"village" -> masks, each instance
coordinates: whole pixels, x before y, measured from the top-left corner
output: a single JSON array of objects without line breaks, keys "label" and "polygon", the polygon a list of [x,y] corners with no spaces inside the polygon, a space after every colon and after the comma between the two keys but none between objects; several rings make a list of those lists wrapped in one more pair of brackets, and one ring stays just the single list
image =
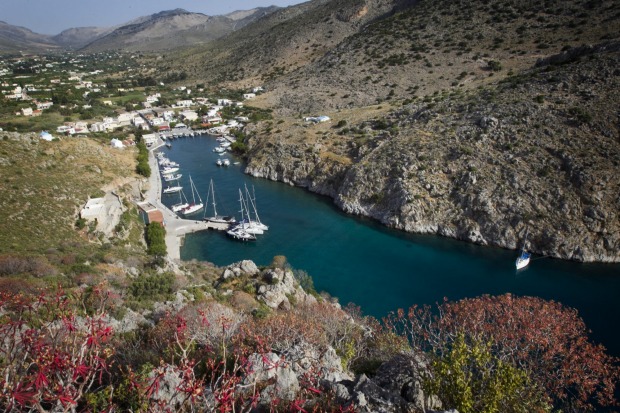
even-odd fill
[{"label": "village", "polygon": [[[139,62],[136,56],[108,53],[102,55],[59,55],[9,58],[0,62],[0,91],[3,103],[0,115],[0,130],[33,131],[39,132],[42,139],[51,140],[63,136],[87,137],[109,137],[111,145],[118,148],[135,144],[134,140],[126,137],[138,131],[147,146],[151,146],[159,137],[169,136],[176,130],[190,131],[194,128],[204,129],[213,128],[218,132],[224,133],[231,128],[238,128],[250,120],[242,102],[254,98],[264,90],[258,85],[247,91],[231,91],[224,97],[207,97],[204,85],[167,87],[164,82],[139,73]],[[128,132],[122,136],[113,136],[118,131]]]}]

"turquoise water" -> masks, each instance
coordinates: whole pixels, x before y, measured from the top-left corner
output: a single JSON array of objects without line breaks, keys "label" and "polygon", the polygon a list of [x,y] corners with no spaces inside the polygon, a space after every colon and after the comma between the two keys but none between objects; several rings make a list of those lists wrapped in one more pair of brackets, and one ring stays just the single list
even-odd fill
[{"label": "turquoise water", "polygon": [[[528,268],[518,272],[513,268],[517,252],[489,247],[483,247],[435,236],[406,234],[385,228],[371,221],[345,215],[333,206],[331,200],[288,185],[250,177],[242,173],[242,164],[220,167],[214,164],[218,156],[211,151],[218,143],[211,137],[176,139],[170,149],[162,148],[171,159],[180,163],[184,188],[189,191],[188,173],[190,172],[204,202],[210,179],[214,180],[218,212],[239,215],[238,189],[246,183],[250,188],[254,185],[260,219],[271,228],[255,242],[244,243],[230,239],[223,233],[212,231],[188,235],[181,253],[183,260],[200,259],[223,265],[248,258],[260,265],[269,265],[274,255],[285,255],[292,266],[306,271],[313,277],[317,290],[324,290],[339,298],[341,303],[355,302],[365,314],[381,317],[398,308],[406,308],[414,304],[433,304],[447,298],[451,300],[488,294],[510,293],[537,296],[558,301],[578,309],[593,334],[593,339],[605,345],[614,355],[620,355],[620,331],[616,328],[620,317],[620,265],[584,264],[535,257]],[[166,195],[163,201],[169,205],[177,202],[178,196]],[[238,160],[227,154],[233,163]]]}]

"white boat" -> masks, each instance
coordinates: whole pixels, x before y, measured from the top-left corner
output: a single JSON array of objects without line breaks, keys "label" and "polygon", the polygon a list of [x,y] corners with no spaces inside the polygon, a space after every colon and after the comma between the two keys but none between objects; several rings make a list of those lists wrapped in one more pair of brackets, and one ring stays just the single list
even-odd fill
[{"label": "white boat", "polygon": [[166,175],[174,173],[179,171],[179,167],[163,167],[161,171],[162,175]]},{"label": "white boat", "polygon": [[216,161],[216,165],[218,166],[222,166],[223,164],[223,163],[222,159],[219,159],[219,157]]},{"label": "white boat", "polygon": [[177,174],[167,175],[163,177],[164,181],[169,182],[171,181],[180,179],[182,176],[182,174],[178,173],[180,174]]},{"label": "white boat", "polygon": [[222,153],[226,151],[226,148],[219,146],[213,149],[213,151],[217,153]]},{"label": "white boat", "polygon": [[187,200],[183,191],[181,191],[183,190],[179,191],[179,203],[175,204],[171,206],[171,210],[176,213],[181,211],[190,206]]},{"label": "white boat", "polygon": [[251,241],[256,240],[256,236],[249,233],[241,228],[236,227],[227,231],[227,234],[233,238],[243,241]]},{"label": "white boat", "polygon": [[[241,219],[238,225],[235,226],[234,229],[241,229],[246,232],[253,235],[260,235],[264,233],[264,229],[255,221],[251,220],[250,215],[250,210],[247,204],[247,200],[244,199],[242,195],[241,190],[239,190],[240,194],[241,214]],[[246,188],[246,194],[247,192],[247,186]],[[249,199],[249,194],[247,196]]]},{"label": "white boat", "polygon": [[[205,221],[216,223],[223,223],[232,224],[236,222],[235,218],[232,216],[222,216],[217,214],[215,198],[213,181],[211,179],[210,184],[209,191],[207,194],[207,199],[205,202],[208,206],[210,197],[212,202],[213,208],[213,216],[207,217],[206,215],[204,218]],[[205,208],[205,215],[207,211],[207,208]]]},{"label": "white boat", "polygon": [[246,195],[249,200],[253,210],[255,218],[253,221],[250,216],[249,209],[248,210],[248,218],[250,225],[251,225],[264,231],[268,231],[269,227],[261,222],[258,214],[255,201],[257,200],[255,194],[253,186],[253,198],[249,193],[247,185],[245,187]]},{"label": "white boat", "polygon": [[223,166],[229,166],[230,164],[230,163],[229,159],[224,159],[222,162]]},{"label": "white boat", "polygon": [[516,260],[515,265],[516,265],[516,269],[520,269],[524,268],[529,265],[531,254],[528,252],[526,250],[527,230],[524,238],[523,245],[520,251],[520,253]]},{"label": "white boat", "polygon": [[[190,175],[189,179],[190,181],[190,185],[192,192],[192,203],[187,207],[180,212],[184,215],[189,215],[197,212],[201,210],[204,206],[197,190],[196,189]],[[198,202],[196,202],[196,197],[198,197]]]},{"label": "white boat", "polygon": [[227,229],[227,234],[233,238],[238,240],[245,241],[256,240],[255,235],[247,231],[247,225],[243,224],[244,218],[244,213],[245,209],[243,197],[240,189],[239,188],[240,203],[240,207],[241,219],[242,223],[228,230]]},{"label": "white boat", "polygon": [[166,188],[163,191],[164,194],[169,194],[178,192],[182,190],[182,186],[170,186]]}]

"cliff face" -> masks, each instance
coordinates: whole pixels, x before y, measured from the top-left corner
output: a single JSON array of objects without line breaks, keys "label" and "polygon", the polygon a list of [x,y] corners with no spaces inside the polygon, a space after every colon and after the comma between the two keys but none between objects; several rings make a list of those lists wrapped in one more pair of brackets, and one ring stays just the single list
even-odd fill
[{"label": "cliff face", "polygon": [[248,173],[305,187],[312,191],[331,196],[344,211],[374,218],[389,226],[411,232],[432,233],[487,245],[519,249],[527,226],[529,249],[538,254],[581,261],[620,262],[620,180],[620,128],[618,115],[620,82],[620,43],[569,50],[517,76],[510,77],[495,86],[469,93],[453,93],[393,108],[379,116],[372,113],[344,122],[349,114],[341,113],[341,123],[310,125],[301,122],[273,131],[273,125],[260,125],[250,132]]}]

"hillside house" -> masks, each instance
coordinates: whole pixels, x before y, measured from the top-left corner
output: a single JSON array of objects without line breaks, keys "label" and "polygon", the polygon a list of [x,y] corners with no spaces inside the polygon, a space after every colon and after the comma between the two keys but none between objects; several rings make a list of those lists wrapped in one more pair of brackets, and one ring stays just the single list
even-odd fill
[{"label": "hillside house", "polygon": [[115,138],[113,139],[112,139],[110,143],[111,147],[116,149],[120,149],[124,148],[123,142]]},{"label": "hillside house", "polygon": [[188,121],[194,121],[198,119],[198,115],[195,111],[185,110],[180,113],[180,117],[185,120]]},{"label": "hillside house", "polygon": [[252,99],[256,97],[256,94],[254,93],[245,93],[247,94],[243,94],[243,98],[247,100],[250,99]]},{"label": "hillside house", "polygon": [[176,106],[179,107],[190,107],[193,105],[193,101],[191,99],[187,99],[185,100],[180,100],[176,102]]}]

